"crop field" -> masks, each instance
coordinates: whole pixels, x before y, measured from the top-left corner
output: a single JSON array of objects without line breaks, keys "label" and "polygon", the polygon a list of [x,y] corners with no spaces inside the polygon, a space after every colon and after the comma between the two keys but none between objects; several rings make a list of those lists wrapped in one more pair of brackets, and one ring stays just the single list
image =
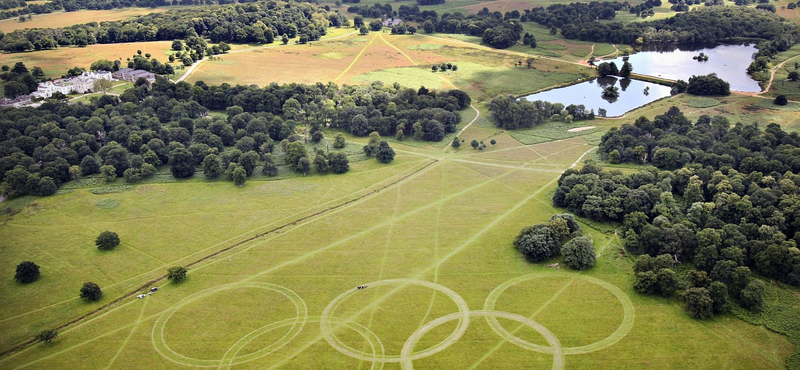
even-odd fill
[{"label": "crop field", "polygon": [[54,50],[48,50],[18,53],[0,53],[0,65],[7,65],[12,66],[17,62],[24,62],[29,69],[35,66],[41,67],[47,77],[57,78],[65,74],[67,70],[77,66],[89,69],[90,64],[101,59],[115,60],[120,58],[124,62],[139,50],[145,53],[150,53],[156,58],[163,62],[167,61],[166,52],[170,50],[171,42],[167,41],[156,41],[154,42],[144,42],[109,44],[97,44],[84,47],[61,47]]},{"label": "crop field", "polygon": [[167,11],[169,8],[162,7],[156,8],[137,8],[129,8],[106,10],[84,10],[73,12],[60,12],[48,14],[33,14],[31,20],[24,22],[20,22],[15,18],[0,20],[0,31],[7,33],[18,29],[31,28],[51,28],[62,27],[93,22],[114,21],[126,19],[134,16]]},{"label": "crop field", "polygon": [[[189,279],[179,284],[162,284],[157,293],[140,300],[132,296],[64,330],[52,346],[35,345],[0,359],[0,368],[105,367],[191,368],[200,367],[249,368],[518,368],[520,364],[536,368],[651,368],[684,363],[700,368],[779,368],[792,347],[785,338],[730,317],[699,323],[687,317],[677,303],[633,294],[629,274],[631,260],[618,258],[619,241],[611,234],[583,226],[593,237],[600,257],[598,265],[584,274],[526,263],[509,244],[520,227],[545,220],[555,212],[547,198],[561,170],[579,162],[594,148],[582,138],[522,146],[501,133],[498,145],[481,152],[470,149],[420,149],[396,144],[400,154],[390,166],[358,161],[348,176],[314,176],[288,180],[248,182],[244,188],[202,180],[117,188],[119,192],[76,190],[37,201],[13,216],[5,216],[0,236],[5,242],[2,271],[13,269],[11,261],[36,255],[45,271],[40,282],[20,290],[3,280],[2,346],[6,348],[34,331],[60,323],[78,312],[88,312],[161,273],[168,265],[201,261],[190,267]],[[124,243],[116,251],[100,253],[91,245],[92,237],[105,228],[118,231]],[[107,296],[95,305],[78,301],[76,290],[85,279],[101,283]],[[238,246],[209,259],[203,257],[243,240]]]}]

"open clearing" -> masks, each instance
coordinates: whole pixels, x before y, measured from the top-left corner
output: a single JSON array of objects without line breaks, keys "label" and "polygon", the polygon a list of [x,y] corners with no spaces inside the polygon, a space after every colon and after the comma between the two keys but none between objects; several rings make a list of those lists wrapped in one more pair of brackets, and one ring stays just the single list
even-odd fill
[{"label": "open clearing", "polygon": [[48,14],[33,14],[31,20],[24,22],[20,22],[15,18],[0,20],[0,32],[8,33],[18,29],[31,28],[53,28],[62,27],[93,22],[114,21],[126,19],[134,16],[167,11],[170,8],[162,7],[157,8],[129,8],[106,10],[84,10],[73,12],[60,12]]}]

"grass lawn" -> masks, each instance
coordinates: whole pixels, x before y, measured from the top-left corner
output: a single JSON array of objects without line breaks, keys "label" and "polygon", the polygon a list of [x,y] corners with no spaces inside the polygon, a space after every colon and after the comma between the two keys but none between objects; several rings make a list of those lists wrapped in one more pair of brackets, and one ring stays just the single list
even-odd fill
[{"label": "grass lawn", "polygon": [[[501,136],[499,144],[484,151],[419,150],[421,155],[405,154],[416,149],[402,146],[396,161],[386,167],[372,160],[356,163],[348,175],[311,176],[277,181],[250,181],[240,189],[227,182],[187,181],[120,188],[121,192],[94,194],[85,188],[36,200],[14,216],[6,216],[0,234],[8,254],[1,268],[7,276],[15,260],[34,258],[45,269],[41,281],[22,287],[4,279],[2,311],[3,347],[80,312],[87,312],[162,272],[169,265],[182,264],[281,224],[292,224],[280,232],[267,234],[189,268],[189,278],[181,284],[160,283],[159,292],[142,300],[130,297],[90,319],[62,331],[52,346],[37,345],[0,359],[2,368],[67,366],[87,368],[122,367],[132,363],[154,369],[193,366],[235,365],[247,368],[370,368],[375,361],[388,361],[383,368],[399,369],[394,361],[409,345],[406,339],[414,337],[415,368],[518,368],[520,363],[536,367],[551,367],[561,361],[565,368],[670,368],[681,364],[698,368],[779,368],[793,346],[783,337],[729,316],[703,322],[690,319],[677,302],[633,293],[631,285],[631,260],[617,257],[620,246],[611,229],[584,224],[601,256],[595,269],[579,273],[525,262],[510,245],[520,227],[545,220],[554,212],[548,197],[561,170],[570,166],[593,148],[580,138],[527,146],[507,143]],[[100,253],[92,244],[93,237],[105,228],[120,233],[123,244],[114,251]],[[91,305],[77,300],[77,289],[83,281],[99,282],[107,297]],[[296,223],[292,221],[354,198],[380,186],[386,186],[382,191]],[[555,338],[566,353],[563,358],[531,350]],[[494,329],[479,310],[499,311]],[[459,323],[457,312],[471,319]],[[532,319],[546,329],[529,326]],[[364,292],[354,288],[367,283]],[[23,308],[38,307],[34,314]]]}]

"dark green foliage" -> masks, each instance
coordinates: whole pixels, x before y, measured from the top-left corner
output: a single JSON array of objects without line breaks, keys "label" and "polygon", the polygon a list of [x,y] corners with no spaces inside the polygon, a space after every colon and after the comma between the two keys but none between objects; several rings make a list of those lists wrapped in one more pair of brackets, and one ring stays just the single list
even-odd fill
[{"label": "dark green foliage", "polygon": [[346,173],[349,169],[349,162],[346,154],[339,152],[334,152],[329,154],[329,164],[332,171],[337,174]]},{"label": "dark green foliage", "polygon": [[272,177],[276,176],[278,172],[277,166],[274,164],[274,160],[272,154],[268,153],[263,156],[264,162],[262,169],[262,174]]},{"label": "dark green foliage", "polygon": [[784,95],[778,95],[774,100],[773,102],[774,104],[783,106],[788,104],[788,100],[786,96]]},{"label": "dark green foliage", "polygon": [[55,329],[47,329],[45,330],[40,331],[42,332],[37,333],[34,339],[38,342],[43,343],[50,343],[54,340],[55,340],[59,332]]},{"label": "dark green foliage", "polygon": [[96,301],[102,298],[103,294],[99,286],[92,282],[87,282],[83,284],[80,290],[80,298],[91,302]]},{"label": "dark green foliage", "polygon": [[764,304],[765,284],[760,280],[752,280],[740,293],[739,301],[742,307],[752,311],[762,311],[764,308]]},{"label": "dark green foliage", "polygon": [[17,265],[14,280],[18,282],[27,284],[34,281],[38,279],[40,275],[40,267],[36,263],[29,261],[24,261]]},{"label": "dark green foliage", "polygon": [[394,158],[395,154],[394,150],[389,146],[388,142],[384,141],[381,141],[378,148],[377,152],[374,154],[377,160],[382,163],[387,163],[391,162]]},{"label": "dark green foliage", "polygon": [[715,73],[703,76],[692,76],[688,81],[687,93],[702,96],[725,96],[730,95],[730,87],[729,83],[717,77]]},{"label": "dark green foliage", "polygon": [[713,312],[716,314],[725,313],[728,309],[728,290],[727,286],[723,283],[718,281],[714,281],[708,288],[709,294],[713,302]]},{"label": "dark green foliage", "polygon": [[173,282],[177,283],[183,281],[186,277],[187,273],[187,269],[182,266],[174,266],[167,269],[167,278]]},{"label": "dark green foliage", "polygon": [[561,250],[565,263],[571,268],[579,270],[583,270],[594,266],[596,259],[594,247],[590,238],[586,237],[578,237],[572,239],[565,243]]},{"label": "dark green foliage", "polygon": [[337,134],[334,140],[333,148],[340,149],[345,147],[346,143],[344,136],[340,134]]},{"label": "dark green foliage", "polygon": [[454,137],[453,141],[451,142],[451,146],[454,148],[459,148],[461,144],[460,144],[461,142],[459,138],[458,137]]},{"label": "dark green foliage", "polygon": [[97,236],[95,243],[98,249],[103,250],[109,250],[114,248],[120,244],[120,239],[117,233],[109,231],[103,231]]},{"label": "dark green foliage", "polygon": [[305,147],[302,142],[296,141],[288,144],[285,153],[284,160],[286,165],[293,166],[297,166],[298,162],[303,158],[307,158],[307,152]]},{"label": "dark green foliage", "polygon": [[214,154],[208,154],[204,159],[202,163],[205,179],[215,179],[219,177],[223,173],[222,166],[221,162],[218,156]]},{"label": "dark green foliage", "polygon": [[372,132],[369,136],[368,144],[363,147],[364,154],[368,157],[372,157],[376,155],[379,149],[380,144],[381,140],[380,134],[376,132]]},{"label": "dark green foliage", "polygon": [[[517,99],[512,96],[497,96],[491,100],[489,108],[493,123],[497,126],[505,129],[528,128],[534,127],[548,120],[554,115],[560,114],[565,107],[561,104],[554,104],[542,101],[536,101],[532,102],[524,99]],[[591,111],[586,109],[584,105],[571,105],[572,110],[568,113],[572,115],[574,120],[580,120],[589,118]]]},{"label": "dark green foliage", "polygon": [[713,317],[713,312],[714,302],[711,297],[708,290],[705,288],[689,288],[684,293],[684,298],[686,302],[686,311],[692,318],[704,319]]},{"label": "dark green foliage", "polygon": [[170,168],[173,176],[177,178],[187,178],[193,176],[195,170],[193,157],[189,151],[181,145],[170,152],[169,157]]},{"label": "dark green foliage", "polygon": [[[515,238],[513,244],[529,261],[536,262],[544,260],[561,253],[561,246],[572,238],[581,236],[582,232],[579,225],[572,214],[559,214],[553,216],[548,223],[539,224],[523,228]],[[573,247],[572,259],[576,266],[585,266],[589,263],[593,264],[592,257],[588,256],[588,249],[591,248],[591,254],[594,255],[594,251],[591,245],[591,239],[576,241]],[[588,246],[584,243],[588,242]]]},{"label": "dark green foliage", "polygon": [[678,282],[675,272],[671,269],[672,265],[672,256],[664,254],[654,258],[647,255],[642,255],[638,257],[634,264],[633,270],[634,270],[636,279],[634,285],[634,289],[638,292],[644,294],[659,294],[666,297],[672,295],[677,288]]}]

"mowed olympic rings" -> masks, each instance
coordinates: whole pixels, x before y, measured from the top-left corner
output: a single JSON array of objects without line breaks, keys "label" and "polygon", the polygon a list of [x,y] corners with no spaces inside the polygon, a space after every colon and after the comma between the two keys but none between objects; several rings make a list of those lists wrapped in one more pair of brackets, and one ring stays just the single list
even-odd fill
[{"label": "mowed olympic rings", "polygon": [[[550,277],[582,279],[591,282],[608,290],[620,301],[624,314],[623,321],[614,333],[604,339],[594,343],[578,347],[564,347],[564,355],[581,354],[596,351],[612,345],[625,336],[632,329],[635,315],[633,305],[628,296],[617,287],[605,281],[591,277],[579,275],[555,274],[533,274],[519,277],[508,281],[495,288],[486,299],[483,310],[494,312],[496,302],[500,295],[510,287],[519,283],[533,279]],[[525,349],[543,353],[553,353],[553,348],[534,344],[515,336],[503,327],[495,317],[486,316],[487,322],[498,335]]]},{"label": "mowed olympic rings", "polygon": [[333,315],[340,304],[348,297],[358,292],[357,288],[349,290],[337,297],[327,306],[323,312],[320,326],[325,339],[332,347],[349,356],[357,359],[376,362],[401,362],[411,359],[417,359],[429,356],[442,351],[457,341],[465,332],[469,323],[469,309],[466,302],[460,295],[450,289],[438,284],[426,281],[407,279],[394,279],[372,282],[365,285],[371,288],[379,286],[412,285],[427,287],[442,293],[453,301],[458,308],[458,316],[459,322],[455,330],[441,342],[431,347],[417,353],[412,353],[407,356],[395,355],[374,356],[355,349],[342,342],[335,334],[331,324],[334,319]]},{"label": "mowed olympic rings", "polygon": [[[159,318],[153,328],[152,335],[152,340],[156,350],[169,360],[181,364],[202,367],[212,367],[229,366],[246,362],[266,356],[284,346],[300,332],[308,319],[306,304],[296,293],[282,286],[267,283],[245,282],[224,285],[207,289],[191,295],[178,302],[163,313]],[[176,352],[168,346],[165,340],[165,328],[171,317],[180,309],[188,304],[204,298],[214,293],[235,288],[255,288],[273,291],[281,294],[287,297],[295,307],[296,317],[263,326],[246,335],[231,347],[221,359],[201,359],[189,357]],[[278,340],[268,346],[257,351],[240,356],[237,355],[241,348],[258,336],[285,326],[291,327],[287,333]]]},{"label": "mowed olympic rings", "polygon": [[[553,355],[552,370],[562,370],[565,366],[565,355],[583,354],[609,347],[625,336],[632,329],[635,315],[633,305],[628,296],[618,288],[605,281],[588,276],[556,273],[538,273],[518,277],[505,282],[496,288],[486,297],[483,310],[470,310],[465,300],[453,290],[437,283],[411,279],[397,279],[374,281],[346,291],[332,300],[319,317],[308,317],[306,303],[294,292],[284,287],[266,283],[236,283],[203,290],[179,301],[160,316],[153,329],[152,336],[155,347],[163,356],[176,363],[201,367],[216,367],[224,369],[269,355],[286,345],[298,335],[308,322],[319,322],[322,336],[337,351],[355,359],[372,362],[372,370],[381,370],[385,363],[399,363],[404,370],[413,370],[413,361],[434,355],[445,350],[459,340],[465,333],[473,317],[484,317],[493,331],[505,340],[517,346],[535,352]],[[207,297],[213,293],[236,288],[256,288],[270,290],[286,296],[295,307],[296,316],[265,325],[245,335],[232,345],[220,359],[199,359],[181,355],[170,348],[165,341],[165,328],[170,318],[180,309],[188,304]],[[496,310],[495,306],[498,299],[507,289],[517,284],[539,278],[558,278],[581,279],[605,288],[619,300],[623,308],[624,316],[621,324],[611,335],[595,343],[574,347],[563,347],[558,338],[546,327],[530,318],[520,314]],[[381,286],[396,287],[388,293],[390,295],[407,286],[416,286],[429,288],[445,295],[455,303],[457,311],[426,322],[408,337],[399,354],[387,354],[379,337],[367,327],[349,319],[335,318],[335,313],[345,300],[367,287],[373,288]],[[497,319],[515,321],[536,331],[547,341],[547,345],[534,344],[516,336],[503,327]],[[455,329],[445,339],[434,345],[419,351],[414,351],[418,343],[429,331],[452,321],[458,321]],[[289,327],[288,331],[278,340],[256,351],[240,355],[241,351],[259,337],[269,332]],[[337,337],[335,331],[340,328],[345,328],[356,332],[368,344],[368,352],[351,347]]]}]

